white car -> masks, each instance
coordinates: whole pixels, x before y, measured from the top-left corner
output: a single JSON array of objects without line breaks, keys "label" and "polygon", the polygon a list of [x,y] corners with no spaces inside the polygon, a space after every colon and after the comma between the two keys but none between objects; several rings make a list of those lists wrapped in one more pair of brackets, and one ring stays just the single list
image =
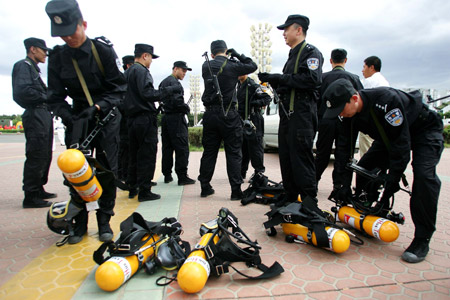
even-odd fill
[{"label": "white car", "polygon": [[[264,116],[264,136],[263,140],[264,150],[268,151],[272,149],[278,149],[278,138],[279,116],[279,110],[283,108],[272,101],[265,111]],[[358,137],[355,148],[355,153],[359,152],[359,134]],[[314,141],[313,150],[315,153],[316,149],[316,143],[318,135],[316,132]],[[334,153],[335,145],[333,145],[332,153]]]}]

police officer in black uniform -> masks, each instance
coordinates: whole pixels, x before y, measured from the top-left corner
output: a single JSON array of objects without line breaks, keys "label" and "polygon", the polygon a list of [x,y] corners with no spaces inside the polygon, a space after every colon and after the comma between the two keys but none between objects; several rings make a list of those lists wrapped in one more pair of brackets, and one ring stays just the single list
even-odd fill
[{"label": "police officer in black uniform", "polygon": [[[48,97],[55,114],[61,117],[67,128],[66,135],[68,141],[67,146],[83,141],[97,124],[97,117],[102,118],[108,114],[113,108],[119,105],[126,88],[126,84],[123,74],[119,69],[120,62],[110,42],[104,38],[89,39],[85,32],[87,22],[83,18],[77,2],[73,0],[54,0],[47,3],[46,11],[51,21],[51,35],[60,37],[67,43],[62,46],[56,46],[50,54],[48,69]],[[118,146],[119,138],[120,114],[117,110],[117,115],[106,124],[91,143],[90,147],[95,149],[97,161],[107,170],[112,172],[98,172],[97,177],[104,191],[98,201],[97,218],[100,241],[107,241],[113,239],[113,233],[109,225],[110,218],[114,213],[116,190],[113,174],[117,175],[118,163]],[[71,245],[80,242],[87,231],[88,212],[85,207],[75,218],[76,224],[74,230],[68,240]],[[78,194],[71,188],[72,200],[83,203]],[[71,106],[66,100],[67,96],[73,100]]]},{"label": "police officer in black uniform", "polygon": [[237,94],[238,102],[238,111],[244,123],[242,151],[241,175],[244,180],[248,169],[249,161],[250,161],[256,173],[264,173],[265,169],[264,164],[264,150],[263,146],[264,126],[264,119],[262,115],[262,109],[270,103],[271,97],[263,91],[260,85],[258,84],[247,75],[243,75],[238,77],[239,81]]},{"label": "police officer in black uniform", "polygon": [[194,184],[196,181],[188,177],[189,148],[188,135],[188,124],[185,116],[190,112],[189,106],[184,101],[184,90],[180,82],[185,76],[187,71],[192,71],[184,61],[175,61],[173,67],[172,74],[161,82],[159,89],[172,86],[178,86],[182,91],[172,95],[163,99],[164,114],[162,118],[161,125],[162,151],[162,172],[165,176],[164,181],[166,184],[174,180],[171,175],[173,164],[173,154],[175,151],[175,171],[178,177],[178,185],[183,185]]},{"label": "police officer in black uniform", "polygon": [[[124,111],[124,105],[123,100],[119,107],[122,117],[120,125],[120,142],[119,146],[118,169],[118,178],[122,181],[126,181],[128,173],[129,148],[129,143],[128,130],[127,119],[126,115]],[[122,56],[122,61],[124,72],[134,63],[134,55],[128,55],[123,57]]]},{"label": "police officer in black uniform", "polygon": [[[211,43],[211,56],[213,59],[210,63],[212,74],[217,76],[218,81],[223,99],[222,103],[214,85],[207,61],[202,65],[202,76],[204,80],[205,90],[202,96],[202,100],[206,110],[203,117],[203,131],[202,142],[204,150],[201,160],[200,171],[198,178],[201,184],[201,197],[205,197],[214,194],[214,190],[210,184],[214,171],[219,149],[222,141],[224,142],[225,152],[226,157],[228,178],[232,189],[231,200],[238,200],[242,199],[241,185],[243,181],[240,172],[242,157],[242,125],[239,114],[236,109],[236,100],[234,96],[239,76],[254,72],[257,68],[256,64],[249,58],[242,54],[237,53],[234,49],[227,50],[227,44],[222,40],[216,40]],[[239,60],[229,60],[226,53],[230,54],[232,58]]]},{"label": "police officer in black uniform", "polygon": [[23,188],[25,196],[23,202],[23,208],[32,208],[47,207],[52,204],[44,199],[56,198],[56,194],[46,192],[43,187],[47,183],[49,170],[52,158],[53,128],[52,116],[47,103],[47,88],[40,76],[40,70],[37,63],[45,63],[48,50],[44,40],[32,37],[24,40],[24,44],[27,52],[27,57],[15,63],[12,73],[12,77],[13,97],[16,103],[26,110],[22,116],[26,140],[26,160],[24,164],[23,181]]},{"label": "police officer in black uniform", "polygon": [[153,83],[153,79],[149,71],[152,60],[160,57],[154,53],[153,46],[146,44],[135,44],[135,62],[125,73],[128,86],[125,98],[125,111],[128,118],[128,124],[130,144],[130,157],[128,173],[128,183],[130,187],[129,198],[134,198],[138,193],[138,201],[148,201],[160,199],[161,195],[151,192],[151,181],[154,175],[156,161],[158,137],[157,117],[158,112],[155,103],[172,94],[182,90],[176,86],[169,87],[159,90],[154,89]]},{"label": "police officer in black uniform", "polygon": [[313,142],[317,127],[317,104],[322,76],[323,56],[319,50],[305,41],[307,30],[309,26],[309,19],[302,15],[290,15],[285,23],[276,28],[284,31],[283,35],[287,45],[291,47],[288,59],[283,69],[283,74],[277,74],[259,73],[260,82],[269,82],[279,94],[281,103],[279,130],[279,155],[283,184],[287,194],[287,201],[297,201],[298,195],[302,198],[309,196],[315,199],[317,192],[313,151]]},{"label": "police officer in black uniform", "polygon": [[[326,119],[322,118],[326,108],[325,101],[322,96],[318,105],[318,117],[319,123],[318,136],[316,144],[316,155],[315,159],[316,177],[317,183],[319,182],[323,173],[327,167],[329,162],[333,144],[337,144],[337,140],[339,135],[337,130],[339,121],[337,118],[333,119]],[[321,95],[323,95],[325,91],[331,83],[340,78],[344,78],[350,81],[355,89],[360,91],[363,87],[358,76],[345,70],[345,66],[347,61],[347,50],[339,48],[332,50],[331,55],[330,62],[332,66],[332,71],[324,73],[322,78]],[[335,170],[333,170],[332,176],[334,189],[333,188],[334,193],[341,186],[340,179]]]},{"label": "police officer in black uniform", "polygon": [[343,188],[337,193],[337,197],[346,197],[350,194],[351,174],[345,167],[351,156],[351,148],[355,143],[356,136],[359,131],[367,134],[374,139],[374,143],[357,164],[369,170],[377,168],[388,172],[385,179],[384,190],[382,201],[388,201],[399,188],[399,181],[410,160],[410,154],[412,150],[413,183],[410,201],[411,214],[415,227],[414,239],[411,244],[402,255],[402,259],[413,264],[424,260],[429,250],[429,243],[435,228],[438,201],[441,183],[436,173],[436,168],[443,150],[443,123],[437,113],[428,109],[427,105],[423,104],[421,94],[417,91],[408,93],[388,87],[360,90],[358,93],[347,79],[337,79],[325,92],[324,96],[328,110],[324,113],[324,118],[334,118],[339,115],[344,118],[342,134],[339,139],[336,151],[336,167],[339,175],[343,178]]}]

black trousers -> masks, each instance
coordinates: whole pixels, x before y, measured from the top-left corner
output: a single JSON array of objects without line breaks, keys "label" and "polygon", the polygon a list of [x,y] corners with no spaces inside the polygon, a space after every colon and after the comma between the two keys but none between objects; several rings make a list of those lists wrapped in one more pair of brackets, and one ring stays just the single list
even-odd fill
[{"label": "black trousers", "polygon": [[224,142],[225,153],[226,157],[226,165],[229,182],[232,189],[236,189],[240,187],[243,182],[240,171],[242,158],[242,123],[238,112],[234,110],[229,111],[226,118],[221,110],[207,110],[203,117],[203,128],[202,143],[204,150],[201,160],[200,171],[198,178],[202,186],[208,186],[214,173],[217,157],[221,143]]},{"label": "black trousers", "polygon": [[133,188],[138,188],[141,190],[151,190],[151,181],[154,175],[156,162],[157,148],[158,139],[157,134],[157,119],[155,115],[150,114],[146,114],[133,117],[129,117],[128,121],[129,137],[129,155],[128,184]]},{"label": "black trousers", "polygon": [[[338,126],[337,122],[341,122],[337,119],[322,119],[319,124],[318,137],[316,143],[316,154],[315,161],[316,175],[316,179],[317,183],[319,182],[323,173],[329,164],[330,158],[332,151],[333,143],[337,143],[339,134],[338,131]],[[333,181],[333,185],[339,185],[340,181],[336,171],[333,169],[332,177]]]},{"label": "black trousers", "polygon": [[245,134],[243,135],[242,154],[241,174],[245,175],[248,169],[249,161],[257,174],[259,172],[265,173],[264,158],[263,138],[264,132],[264,120],[263,116],[259,113],[255,113],[250,115],[250,119],[256,127],[256,131],[254,135],[249,136]]},{"label": "black trousers", "polygon": [[[289,201],[296,201],[299,194],[303,199],[308,195],[315,198],[317,194],[317,188],[313,150],[313,142],[317,126],[317,110],[315,102],[306,94],[305,98],[297,99],[295,101],[293,114],[288,118],[283,110],[280,110],[280,121],[278,134],[280,167],[284,187],[286,191]],[[289,108],[288,101],[285,101],[284,107]]]},{"label": "black trousers", "polygon": [[188,127],[185,117],[185,114],[179,113],[174,114],[165,114],[162,118],[161,126],[162,126],[161,136],[162,140],[162,173],[166,176],[171,175],[174,162],[173,155],[175,151],[175,171],[179,178],[182,176],[187,176],[189,157]]},{"label": "black trousers", "polygon": [[[411,139],[412,161],[413,175],[412,192],[410,200],[410,207],[412,219],[415,226],[415,237],[422,238],[430,238],[436,229],[436,220],[439,195],[441,186],[441,182],[436,172],[436,167],[439,162],[444,147],[442,134],[443,126],[442,121],[436,113],[430,112],[428,119],[415,130],[411,130]],[[361,158],[358,164],[370,170],[377,167],[385,171],[390,163],[385,159],[389,157],[383,142],[375,140],[368,152]],[[357,176],[357,183],[361,180]]]},{"label": "black trousers", "polygon": [[23,189],[25,193],[32,192],[38,192],[48,181],[49,170],[52,158],[53,126],[52,116],[48,109],[44,107],[40,108],[26,109],[22,117],[26,141],[25,151],[26,159],[24,164],[23,179]]},{"label": "black trousers", "polygon": [[120,128],[120,141],[119,145],[118,164],[118,178],[123,181],[127,181],[128,172],[129,150],[129,144],[128,129],[127,118],[122,115],[122,118]]}]

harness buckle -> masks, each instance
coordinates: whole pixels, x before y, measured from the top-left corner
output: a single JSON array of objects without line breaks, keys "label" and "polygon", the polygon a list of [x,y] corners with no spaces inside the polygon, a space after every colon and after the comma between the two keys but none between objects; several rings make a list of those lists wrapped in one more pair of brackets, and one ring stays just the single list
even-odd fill
[{"label": "harness buckle", "polygon": [[208,259],[210,259],[214,257],[214,254],[210,246],[209,245],[203,248],[203,249]]},{"label": "harness buckle", "polygon": [[223,265],[219,265],[215,267],[216,270],[216,274],[219,275],[224,274],[228,272],[228,267]]},{"label": "harness buckle", "polygon": [[144,257],[142,253],[143,252],[139,252],[137,255],[138,260],[141,264],[143,262],[144,258]]},{"label": "harness buckle", "polygon": [[290,214],[288,215],[283,215],[283,220],[287,223],[292,223],[292,215]]},{"label": "harness buckle", "polygon": [[122,251],[127,251],[131,250],[131,248],[130,244],[120,244],[117,248],[117,250]]}]

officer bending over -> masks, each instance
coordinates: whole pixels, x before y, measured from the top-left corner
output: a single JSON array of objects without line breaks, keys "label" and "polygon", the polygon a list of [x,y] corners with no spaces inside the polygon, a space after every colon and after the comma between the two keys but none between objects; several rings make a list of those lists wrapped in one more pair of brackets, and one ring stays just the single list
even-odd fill
[{"label": "officer bending over", "polygon": [[248,169],[249,162],[250,160],[256,174],[257,173],[265,171],[264,162],[264,150],[263,146],[264,126],[264,119],[262,113],[263,108],[269,104],[271,100],[271,97],[263,91],[260,85],[246,75],[238,76],[239,84],[237,93],[238,103],[238,107],[239,113],[244,123],[242,153],[241,175],[244,180]]},{"label": "officer bending over", "polygon": [[176,61],[173,66],[172,74],[162,81],[158,88],[163,88],[173,86],[178,86],[182,92],[172,94],[162,99],[163,101],[164,114],[162,118],[161,125],[162,151],[162,172],[165,176],[164,181],[166,184],[174,180],[171,175],[173,164],[173,154],[175,151],[175,169],[178,179],[178,185],[185,185],[194,184],[196,181],[188,177],[189,148],[188,133],[188,125],[186,116],[190,111],[189,105],[184,102],[184,90],[180,82],[185,76],[188,71],[192,71],[184,61]]},{"label": "officer bending over", "polygon": [[382,201],[388,201],[399,189],[399,181],[408,164],[412,150],[413,183],[410,204],[411,214],[415,227],[414,238],[412,242],[402,255],[402,259],[411,263],[416,263],[424,260],[429,250],[429,243],[435,229],[438,201],[441,183],[436,173],[436,166],[440,159],[443,149],[443,124],[441,118],[422,103],[422,96],[418,91],[407,93],[387,87],[360,90],[358,93],[347,79],[339,79],[330,85],[324,95],[327,107],[324,118],[335,118],[339,116],[344,118],[342,124],[344,134],[340,136],[336,151],[336,168],[344,183],[343,187],[338,193],[338,197],[347,197],[350,192],[351,174],[345,167],[351,155],[350,150],[356,141],[350,137],[356,137],[358,131],[368,134],[375,141],[368,151],[357,164],[369,170],[379,168],[383,171],[388,171],[385,181],[385,188]]},{"label": "officer bending over", "polygon": [[[242,54],[242,56],[233,49],[227,50],[227,44],[222,40],[216,40],[211,43],[211,56],[213,59],[210,63],[213,74],[217,76],[221,92],[223,96],[223,102],[217,94],[207,62],[202,65],[202,76],[204,80],[205,90],[202,96],[202,100],[205,107],[205,112],[203,118],[203,131],[202,142],[204,150],[201,160],[200,171],[198,178],[201,184],[201,197],[205,197],[214,194],[214,190],[210,184],[215,168],[218,153],[222,140],[224,143],[228,177],[231,187],[231,200],[238,200],[242,199],[242,194],[241,185],[243,181],[240,173],[242,157],[242,124],[239,114],[236,109],[236,101],[234,95],[239,76],[254,72],[257,68],[256,64],[249,58]],[[226,52],[230,53],[232,58],[236,58],[238,61],[228,59]]]},{"label": "officer bending over", "polygon": [[[98,118],[103,118],[115,107],[119,105],[126,88],[126,82],[116,63],[117,57],[111,43],[103,37],[90,40],[86,35],[87,22],[83,18],[77,2],[73,0],[54,0],[47,3],[46,11],[51,21],[51,35],[60,37],[66,44],[62,46],[56,46],[50,55],[48,69],[48,97],[56,115],[60,116],[67,129],[66,134],[67,146],[82,142],[86,137],[96,126]],[[97,162],[117,175],[118,163],[118,148],[120,119],[120,112],[102,128],[90,145],[91,150],[95,150]],[[100,241],[107,241],[113,239],[113,233],[109,224],[110,219],[114,214],[116,191],[114,177],[106,172],[96,174],[104,191],[98,201],[97,218]],[[81,241],[83,236],[87,232],[88,212],[85,207],[75,218],[75,225],[74,232],[68,239],[69,244],[75,244]],[[84,203],[75,190],[71,187],[71,197],[75,202]],[[66,100],[67,96],[73,100],[71,106]]]}]

